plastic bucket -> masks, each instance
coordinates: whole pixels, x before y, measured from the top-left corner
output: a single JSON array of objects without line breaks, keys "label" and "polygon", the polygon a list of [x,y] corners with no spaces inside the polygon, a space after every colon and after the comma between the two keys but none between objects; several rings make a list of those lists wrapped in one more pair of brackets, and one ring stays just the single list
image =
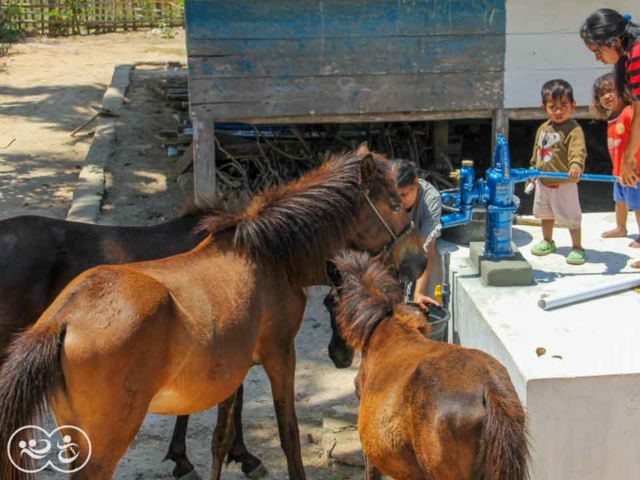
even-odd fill
[{"label": "plastic bucket", "polygon": [[443,308],[429,305],[428,320],[431,326],[430,339],[435,341],[446,342],[448,341],[448,323],[451,316],[450,311]]}]

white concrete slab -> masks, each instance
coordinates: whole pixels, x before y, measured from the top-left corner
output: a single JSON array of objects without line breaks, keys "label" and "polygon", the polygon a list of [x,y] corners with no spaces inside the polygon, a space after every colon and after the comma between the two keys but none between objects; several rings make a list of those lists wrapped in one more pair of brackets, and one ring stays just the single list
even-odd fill
[{"label": "white concrete slab", "polygon": [[[468,262],[468,249],[438,239],[440,252],[451,251],[452,298],[450,306],[462,345],[483,350],[493,355],[506,366],[529,415],[534,451],[534,480],[636,479],[640,477],[640,310],[640,295],[632,290],[548,311],[540,309],[536,304],[542,294],[556,295],[593,287],[640,273],[628,266],[629,261],[640,256],[640,251],[627,246],[632,238],[602,239],[599,234],[614,225],[614,214],[593,213],[583,215],[583,244],[587,250],[587,263],[582,266],[566,265],[565,258],[571,244],[568,230],[556,230],[554,237],[559,251],[546,257],[536,257],[530,253],[530,247],[541,239],[541,227],[514,227],[514,240],[527,260],[532,264],[537,285],[528,287],[485,287]],[[638,228],[631,213],[628,224],[629,234],[637,234]]]}]

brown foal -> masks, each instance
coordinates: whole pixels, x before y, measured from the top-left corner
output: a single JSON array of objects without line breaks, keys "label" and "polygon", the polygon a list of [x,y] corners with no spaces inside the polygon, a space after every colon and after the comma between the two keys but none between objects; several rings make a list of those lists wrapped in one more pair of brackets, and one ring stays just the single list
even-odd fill
[{"label": "brown foal", "polygon": [[362,361],[356,381],[356,393],[360,400],[358,430],[366,460],[366,476],[368,480],[380,479],[382,474],[401,480],[528,480],[529,447],[525,423],[525,413],[505,368],[491,356],[483,352],[428,339],[429,325],[420,309],[402,304],[403,296],[398,285],[380,264],[364,253],[343,253],[334,260],[337,268],[331,275],[338,286],[337,325],[347,344],[356,351],[362,351]]}]

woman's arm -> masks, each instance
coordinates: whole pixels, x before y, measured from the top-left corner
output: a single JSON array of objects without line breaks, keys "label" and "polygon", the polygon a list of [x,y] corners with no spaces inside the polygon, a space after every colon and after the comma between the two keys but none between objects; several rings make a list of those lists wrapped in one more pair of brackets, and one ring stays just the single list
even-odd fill
[{"label": "woman's arm", "polygon": [[[414,302],[418,304],[423,309],[428,309],[428,305],[434,305],[438,306],[438,302],[428,296],[424,293],[426,289],[432,269],[436,250],[435,241],[432,241],[428,247],[427,255],[427,266],[421,277],[416,280],[414,295]],[[426,240],[426,237],[420,239],[423,244]]]},{"label": "woman's arm", "polygon": [[632,186],[636,187],[638,182],[637,162],[636,155],[640,147],[640,100],[634,100],[633,105],[633,116],[631,124],[629,139],[624,152],[621,167],[621,184],[624,186]]}]

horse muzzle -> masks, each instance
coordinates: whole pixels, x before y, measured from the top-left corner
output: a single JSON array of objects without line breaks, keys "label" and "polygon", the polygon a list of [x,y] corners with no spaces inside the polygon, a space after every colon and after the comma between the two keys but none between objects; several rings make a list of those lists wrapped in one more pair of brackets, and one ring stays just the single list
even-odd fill
[{"label": "horse muzzle", "polygon": [[420,254],[412,255],[401,263],[398,274],[399,274],[399,280],[405,282],[412,281],[421,277],[427,265],[427,260],[424,255]]},{"label": "horse muzzle", "polygon": [[354,352],[347,345],[341,337],[334,332],[330,341],[328,349],[329,356],[337,369],[344,369],[350,367],[353,362]]}]

